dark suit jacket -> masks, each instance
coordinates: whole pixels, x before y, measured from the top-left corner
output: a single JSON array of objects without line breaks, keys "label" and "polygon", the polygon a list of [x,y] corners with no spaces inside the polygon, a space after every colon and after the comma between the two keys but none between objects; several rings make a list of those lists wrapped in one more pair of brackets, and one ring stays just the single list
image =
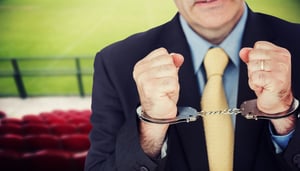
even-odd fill
[{"label": "dark suit jacket", "polygon": [[[173,125],[169,128],[167,157],[162,160],[153,160],[146,156],[140,146],[138,129],[139,121],[136,115],[136,108],[140,103],[135,83],[132,77],[133,68],[136,62],[144,57],[153,50],[160,47],[164,47],[170,52],[180,53],[186,58],[180,70],[179,75],[181,88],[178,106],[191,106],[199,110],[199,102],[202,96],[198,91],[197,81],[193,71],[190,51],[186,39],[180,26],[177,14],[170,22],[145,32],[133,35],[125,40],[112,44],[97,54],[94,65],[95,69],[92,99],[92,115],[91,120],[93,127],[90,135],[91,145],[86,162],[86,170],[122,170],[126,171],[137,170],[153,170],[157,169],[175,171],[208,170],[206,151],[202,120],[196,122]],[[237,115],[235,137],[234,170],[243,171],[296,170],[300,168],[300,121],[297,121],[297,128],[286,150],[280,154],[275,154],[268,127],[269,121],[265,120],[247,120]],[[298,42],[300,38],[300,25],[292,24],[267,15],[259,14],[249,11],[245,30],[242,42],[242,47],[253,47],[254,43],[261,40],[269,41],[286,48],[291,52],[293,67],[292,79],[294,96],[300,100],[300,81],[298,64],[300,64],[300,46]],[[244,101],[256,98],[255,94],[251,91],[248,85],[247,69],[245,64],[241,64],[238,95],[238,105]]]}]

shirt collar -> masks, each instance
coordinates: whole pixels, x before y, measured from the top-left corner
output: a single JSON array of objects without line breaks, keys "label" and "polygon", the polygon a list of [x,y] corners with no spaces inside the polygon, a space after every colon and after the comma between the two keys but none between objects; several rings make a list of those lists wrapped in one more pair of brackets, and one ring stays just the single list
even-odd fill
[{"label": "shirt collar", "polygon": [[[202,64],[205,55],[208,49],[217,45],[214,45],[204,39],[197,34],[188,24],[184,18],[180,15],[180,23],[188,42],[191,52],[193,63],[193,65],[195,73],[199,70]],[[241,47],[241,45],[242,37],[247,17],[248,12],[248,8],[244,4],[244,12],[241,18],[235,27],[232,31],[219,46],[224,49],[226,53],[227,53],[233,63],[236,67],[239,67],[240,60],[239,57],[239,51]]]}]

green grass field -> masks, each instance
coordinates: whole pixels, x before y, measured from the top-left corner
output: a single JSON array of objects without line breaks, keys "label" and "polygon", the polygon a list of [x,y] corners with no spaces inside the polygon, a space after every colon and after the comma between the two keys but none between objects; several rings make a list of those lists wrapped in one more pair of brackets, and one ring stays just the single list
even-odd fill
[{"label": "green grass field", "polygon": [[[163,23],[169,20],[174,16],[176,9],[172,0],[132,0],[128,1],[120,0],[63,0],[59,1],[47,0],[0,0],[0,58],[48,58],[93,57],[95,53],[107,45],[111,43],[124,38],[134,33],[146,30],[152,27]],[[71,76],[64,77],[25,77],[24,80],[26,89],[30,96],[49,95],[73,95],[77,93],[77,85],[76,78]],[[248,4],[253,10],[265,12],[283,18],[292,22],[296,22],[300,23],[300,16],[298,11],[300,6],[300,0],[247,0]],[[0,96],[14,96],[18,95],[13,78],[0,78]],[[58,66],[58,61],[49,61],[42,64],[25,62],[20,64],[22,70],[43,69],[56,70]],[[92,81],[91,76],[84,77],[85,90],[87,94],[91,94],[91,89]],[[0,64],[0,73],[13,70],[10,63],[1,61]],[[92,70],[92,59],[83,62],[83,68]],[[73,69],[75,63],[60,61],[60,65]]]}]

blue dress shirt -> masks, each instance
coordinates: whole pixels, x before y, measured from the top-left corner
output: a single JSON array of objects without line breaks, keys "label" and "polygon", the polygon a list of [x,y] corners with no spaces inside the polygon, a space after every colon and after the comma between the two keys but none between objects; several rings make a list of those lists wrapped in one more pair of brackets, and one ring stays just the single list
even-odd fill
[{"label": "blue dress shirt", "polygon": [[[245,25],[247,18],[248,9],[245,4],[243,15],[235,27],[232,31],[221,44],[217,45],[212,44],[201,37],[191,28],[182,16],[180,16],[180,22],[189,45],[192,57],[194,70],[198,80],[198,84],[201,92],[203,92],[206,80],[205,71],[203,64],[203,60],[205,55],[209,48],[217,46],[223,48],[229,57],[230,61],[224,73],[223,83],[228,104],[230,108],[237,108],[238,87],[239,73],[240,60],[239,56],[239,52],[241,48],[242,37],[244,30]],[[271,128],[270,130],[272,137],[271,137],[277,153],[281,152],[286,148],[289,141],[293,134],[293,132],[289,133],[288,135],[282,136],[275,135]],[[235,126],[235,117],[233,114],[233,122]]]}]

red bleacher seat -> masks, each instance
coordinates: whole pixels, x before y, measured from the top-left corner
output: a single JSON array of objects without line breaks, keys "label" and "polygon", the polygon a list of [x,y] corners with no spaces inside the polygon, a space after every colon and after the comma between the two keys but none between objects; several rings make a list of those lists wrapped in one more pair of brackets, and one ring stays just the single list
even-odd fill
[{"label": "red bleacher seat", "polygon": [[89,139],[87,134],[71,134],[69,135],[65,135],[61,137],[61,140],[63,149],[68,150],[74,152],[80,152],[87,151],[89,149],[90,145]]},{"label": "red bleacher seat", "polygon": [[45,171],[51,170],[60,171],[83,171],[85,159],[90,145],[88,134],[92,127],[89,120],[91,112],[90,110],[79,111],[75,110],[64,111],[60,110],[56,110],[52,112],[45,112],[38,114],[27,114],[21,118],[6,118],[0,119],[0,171],[4,170]]},{"label": "red bleacher seat", "polygon": [[72,153],[66,151],[58,150],[42,150],[37,152],[33,153],[24,154],[23,159],[25,163],[27,171],[73,171],[74,169],[72,163]]},{"label": "red bleacher seat", "polygon": [[21,158],[22,154],[21,152],[17,152],[13,150],[0,150],[0,170],[3,171],[19,171],[24,170],[24,164],[22,159]]},{"label": "red bleacher seat", "polygon": [[82,115],[89,118],[91,115],[91,110],[83,110],[82,112],[81,110],[81,115]]},{"label": "red bleacher seat", "polygon": [[87,155],[88,151],[86,151],[82,152],[74,153],[72,157],[74,165],[74,169],[77,169],[73,171],[84,171],[85,160]]},{"label": "red bleacher seat", "polygon": [[65,118],[58,116],[53,115],[49,115],[47,116],[43,116],[45,120],[48,124],[63,124],[67,123],[67,120]]},{"label": "red bleacher seat", "polygon": [[78,133],[77,128],[75,125],[71,124],[52,124],[50,127],[51,131],[54,135],[58,135],[73,134]]},{"label": "red bleacher seat", "polygon": [[1,124],[20,124],[21,126],[22,122],[22,119],[17,118],[13,118],[5,117],[7,118],[3,118],[0,120],[1,122]]},{"label": "red bleacher seat", "polygon": [[38,135],[29,135],[24,137],[25,147],[26,147],[26,151],[34,151],[48,149],[58,149],[56,150],[62,149],[62,148],[59,137],[55,136],[56,135],[45,134],[42,134]]},{"label": "red bleacher seat", "polygon": [[20,151],[18,152],[24,151],[25,147],[24,140],[22,135],[10,134],[7,134],[0,136],[0,149],[5,150],[11,150]]},{"label": "red bleacher seat", "polygon": [[92,125],[89,123],[82,123],[78,125],[78,132],[84,134],[89,134],[90,130],[92,129]]},{"label": "red bleacher seat", "polygon": [[84,123],[90,123],[89,119],[85,117],[79,116],[75,116],[73,117],[72,117],[68,119],[68,123],[74,124],[77,125]]},{"label": "red bleacher seat", "polygon": [[50,130],[49,126],[45,124],[29,123],[27,124],[22,126],[22,127],[24,134],[24,135],[39,134],[50,134]]},{"label": "red bleacher seat", "polygon": [[41,124],[39,123],[43,124],[45,123],[44,119],[38,115],[31,114],[27,114],[23,116],[22,119],[24,124],[31,123],[36,123]]},{"label": "red bleacher seat", "polygon": [[5,124],[0,125],[0,135],[9,134],[15,134],[22,135],[22,126],[20,124],[16,124],[9,123]]}]

